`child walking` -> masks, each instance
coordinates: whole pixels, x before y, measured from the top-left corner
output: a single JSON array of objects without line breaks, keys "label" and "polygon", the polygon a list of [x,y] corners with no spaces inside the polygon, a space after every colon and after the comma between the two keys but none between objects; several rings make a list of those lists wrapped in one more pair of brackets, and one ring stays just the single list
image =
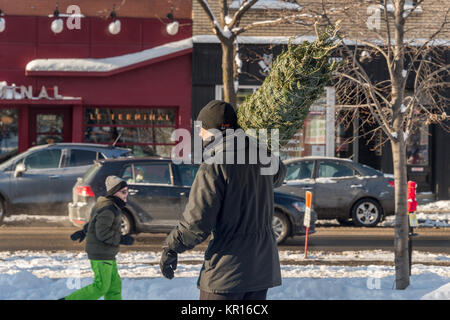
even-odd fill
[{"label": "child walking", "polygon": [[86,250],[94,275],[94,282],[91,284],[78,290],[60,300],[96,300],[103,296],[105,300],[121,300],[122,285],[115,258],[120,248],[120,244],[129,245],[133,244],[134,238],[129,235],[121,235],[122,210],[126,205],[128,193],[128,187],[126,181],[116,176],[107,176],[105,183],[107,192],[105,197],[100,196],[92,209],[89,223],[84,226],[83,230],[78,231],[71,235],[71,239],[82,241],[86,236]]}]

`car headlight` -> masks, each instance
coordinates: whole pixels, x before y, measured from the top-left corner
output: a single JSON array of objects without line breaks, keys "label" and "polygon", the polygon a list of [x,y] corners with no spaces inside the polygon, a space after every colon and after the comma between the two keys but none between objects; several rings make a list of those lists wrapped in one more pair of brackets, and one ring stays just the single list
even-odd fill
[{"label": "car headlight", "polygon": [[303,202],[295,202],[291,204],[293,205],[292,206],[297,210],[300,212],[304,212],[305,210],[305,203]]}]

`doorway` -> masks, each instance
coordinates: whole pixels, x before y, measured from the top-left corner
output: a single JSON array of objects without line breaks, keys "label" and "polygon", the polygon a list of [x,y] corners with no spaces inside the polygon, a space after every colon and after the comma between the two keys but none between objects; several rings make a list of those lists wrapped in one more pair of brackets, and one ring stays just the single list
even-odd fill
[{"label": "doorway", "polygon": [[407,169],[408,179],[417,182],[417,192],[422,193],[433,193],[432,176],[432,172],[430,146],[431,135],[430,126],[424,123],[422,123],[416,130],[409,135],[409,139],[407,141],[406,151],[407,161]]},{"label": "doorway", "polygon": [[54,143],[65,142],[71,142],[72,125],[71,112],[71,108],[45,108],[30,108],[29,119],[30,119],[29,126],[30,142],[31,146]]}]

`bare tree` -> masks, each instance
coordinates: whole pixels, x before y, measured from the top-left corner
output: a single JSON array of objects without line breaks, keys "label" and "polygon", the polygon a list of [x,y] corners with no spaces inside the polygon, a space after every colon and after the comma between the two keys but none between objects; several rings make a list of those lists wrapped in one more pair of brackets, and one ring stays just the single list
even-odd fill
[{"label": "bare tree", "polygon": [[243,26],[240,25],[243,18],[248,12],[259,0],[244,0],[240,2],[240,6],[235,10],[231,10],[229,4],[230,0],[218,0],[220,11],[220,15],[218,19],[210,6],[207,0],[197,0],[207,15],[211,23],[213,32],[218,38],[220,42],[222,51],[222,78],[224,89],[224,100],[236,107],[236,94],[234,86],[234,82],[237,77],[237,66],[235,62],[236,47],[235,44],[238,36],[247,31],[256,28],[272,26],[295,21],[310,16],[309,14],[298,13],[286,13],[286,11],[282,11],[278,18],[264,21],[255,21]]},{"label": "bare tree", "polygon": [[[443,18],[436,25],[435,30],[421,30],[428,33],[425,37],[421,37],[416,33],[410,40],[406,37],[409,33],[407,21],[425,0],[419,0],[413,5],[405,6],[405,0],[383,0],[380,6],[380,1],[365,1],[375,7],[374,14],[378,14],[379,24],[371,33],[363,26],[356,27],[363,38],[349,41],[350,33],[342,32],[340,36],[343,40],[341,55],[343,62],[336,74],[337,78],[336,87],[341,105],[357,105],[353,110],[354,114],[364,112],[369,116],[366,120],[376,123],[375,129],[369,133],[382,133],[391,144],[395,184],[395,239],[394,243],[396,284],[396,289],[406,289],[409,285],[408,237],[409,227],[407,208],[407,157],[406,148],[408,140],[413,132],[419,128],[421,123],[439,123],[448,131],[446,110],[449,100],[448,94],[450,70],[450,65],[445,63],[445,51],[449,49],[448,43],[437,36],[448,30],[448,16],[450,9],[448,2],[442,2]],[[382,61],[388,72],[387,80],[376,81],[368,70],[371,60]],[[323,0],[322,18],[330,24],[334,15],[326,10],[326,1]],[[412,94],[407,94],[406,89],[407,83],[413,83]]]}]

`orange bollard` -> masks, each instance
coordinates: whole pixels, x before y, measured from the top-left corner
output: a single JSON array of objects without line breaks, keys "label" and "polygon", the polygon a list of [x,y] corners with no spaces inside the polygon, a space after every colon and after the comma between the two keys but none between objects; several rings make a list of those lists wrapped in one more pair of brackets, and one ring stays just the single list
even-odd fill
[{"label": "orange bollard", "polygon": [[312,193],[309,191],[307,191],[306,194],[306,205],[304,217],[304,225],[306,228],[305,247],[304,252],[304,256],[305,260],[307,258],[308,240],[309,229],[310,225],[311,217],[311,205]]}]

